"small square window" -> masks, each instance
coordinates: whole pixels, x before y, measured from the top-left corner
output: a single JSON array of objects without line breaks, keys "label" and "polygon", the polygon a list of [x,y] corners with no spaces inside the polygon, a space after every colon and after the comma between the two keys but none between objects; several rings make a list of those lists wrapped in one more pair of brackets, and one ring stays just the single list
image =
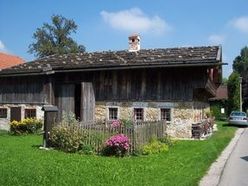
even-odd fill
[{"label": "small square window", "polygon": [[0,118],[7,118],[7,108],[0,108]]},{"label": "small square window", "polygon": [[135,121],[143,121],[144,119],[144,109],[142,108],[135,108],[134,111],[134,117]]},{"label": "small square window", "polygon": [[161,120],[165,120],[169,122],[171,121],[171,109],[162,108],[161,111]]},{"label": "small square window", "polygon": [[117,120],[118,118],[118,108],[109,108],[109,120]]},{"label": "small square window", "polygon": [[36,118],[36,109],[25,109],[25,118]]}]

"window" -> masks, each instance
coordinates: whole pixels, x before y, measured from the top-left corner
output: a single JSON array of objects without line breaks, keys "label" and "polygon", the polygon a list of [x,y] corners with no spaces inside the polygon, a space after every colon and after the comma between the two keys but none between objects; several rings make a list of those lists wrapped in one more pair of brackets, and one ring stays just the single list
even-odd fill
[{"label": "window", "polygon": [[162,108],[161,111],[161,120],[165,120],[169,122],[171,121],[171,109],[166,108]]},{"label": "window", "polygon": [[7,108],[0,108],[0,118],[7,118]]},{"label": "window", "polygon": [[113,107],[109,108],[109,120],[114,120],[118,119],[118,108],[111,108]]},{"label": "window", "polygon": [[142,108],[135,108],[134,111],[134,117],[135,121],[143,121],[144,119],[144,109]]},{"label": "window", "polygon": [[36,109],[25,109],[25,118],[36,118]]}]

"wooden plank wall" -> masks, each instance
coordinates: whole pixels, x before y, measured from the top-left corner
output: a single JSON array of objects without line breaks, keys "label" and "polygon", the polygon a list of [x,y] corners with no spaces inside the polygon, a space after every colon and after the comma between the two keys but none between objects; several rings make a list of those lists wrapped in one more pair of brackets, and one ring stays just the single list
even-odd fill
[{"label": "wooden plank wall", "polygon": [[0,103],[35,103],[33,104],[48,102],[47,98],[44,88],[43,90],[43,85],[45,81],[43,78],[38,77],[34,76],[33,77],[27,76],[29,77],[16,77],[0,78]]},{"label": "wooden plank wall", "polygon": [[197,88],[203,88],[204,90],[207,81],[207,77],[206,68],[201,67],[197,67],[193,68],[188,67],[186,68],[177,68],[155,69],[147,69],[127,70],[105,71],[87,72],[58,74],[55,76],[55,80],[58,84],[63,83],[71,83],[92,82],[96,101],[174,101],[189,101],[193,100],[193,90]]},{"label": "wooden plank wall", "polygon": [[96,101],[116,100],[120,100],[139,101],[145,100],[149,101],[151,100],[155,101],[174,100],[193,100],[193,89],[198,88],[205,88],[206,81],[205,72],[203,69],[194,70],[173,69],[167,70],[151,69],[149,70],[134,70],[103,72],[94,73],[94,78],[97,81],[93,81],[96,97]]},{"label": "wooden plank wall", "polygon": [[[98,101],[189,101],[193,100],[193,90],[197,88],[203,88],[204,90],[207,80],[206,67],[187,67],[183,68],[146,69],[126,70],[105,71],[85,72],[76,72],[60,73],[49,76],[32,76],[12,78],[0,78],[0,103],[33,103],[42,103],[55,104],[64,109],[68,106],[70,111],[74,106],[75,84],[80,84],[83,82],[92,82],[92,87],[88,91],[94,92],[95,100]],[[90,99],[94,97],[89,97]],[[85,102],[84,104],[89,104]]]}]

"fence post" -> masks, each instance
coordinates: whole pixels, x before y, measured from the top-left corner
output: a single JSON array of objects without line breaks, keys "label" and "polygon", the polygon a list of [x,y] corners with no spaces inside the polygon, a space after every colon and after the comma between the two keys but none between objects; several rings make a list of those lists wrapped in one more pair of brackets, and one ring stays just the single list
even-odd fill
[{"label": "fence post", "polygon": [[54,125],[58,120],[58,108],[56,106],[50,105],[44,105],[42,108],[42,109],[44,112],[44,126],[43,143],[43,147],[47,148],[48,147],[50,146],[49,138],[49,134],[51,130]]}]

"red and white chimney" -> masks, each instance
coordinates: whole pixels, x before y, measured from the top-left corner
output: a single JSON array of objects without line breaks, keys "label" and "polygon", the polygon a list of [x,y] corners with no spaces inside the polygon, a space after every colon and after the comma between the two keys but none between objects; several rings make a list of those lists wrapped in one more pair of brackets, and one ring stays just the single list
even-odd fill
[{"label": "red and white chimney", "polygon": [[137,34],[133,34],[128,37],[129,48],[129,52],[135,52],[140,50],[140,36]]}]

